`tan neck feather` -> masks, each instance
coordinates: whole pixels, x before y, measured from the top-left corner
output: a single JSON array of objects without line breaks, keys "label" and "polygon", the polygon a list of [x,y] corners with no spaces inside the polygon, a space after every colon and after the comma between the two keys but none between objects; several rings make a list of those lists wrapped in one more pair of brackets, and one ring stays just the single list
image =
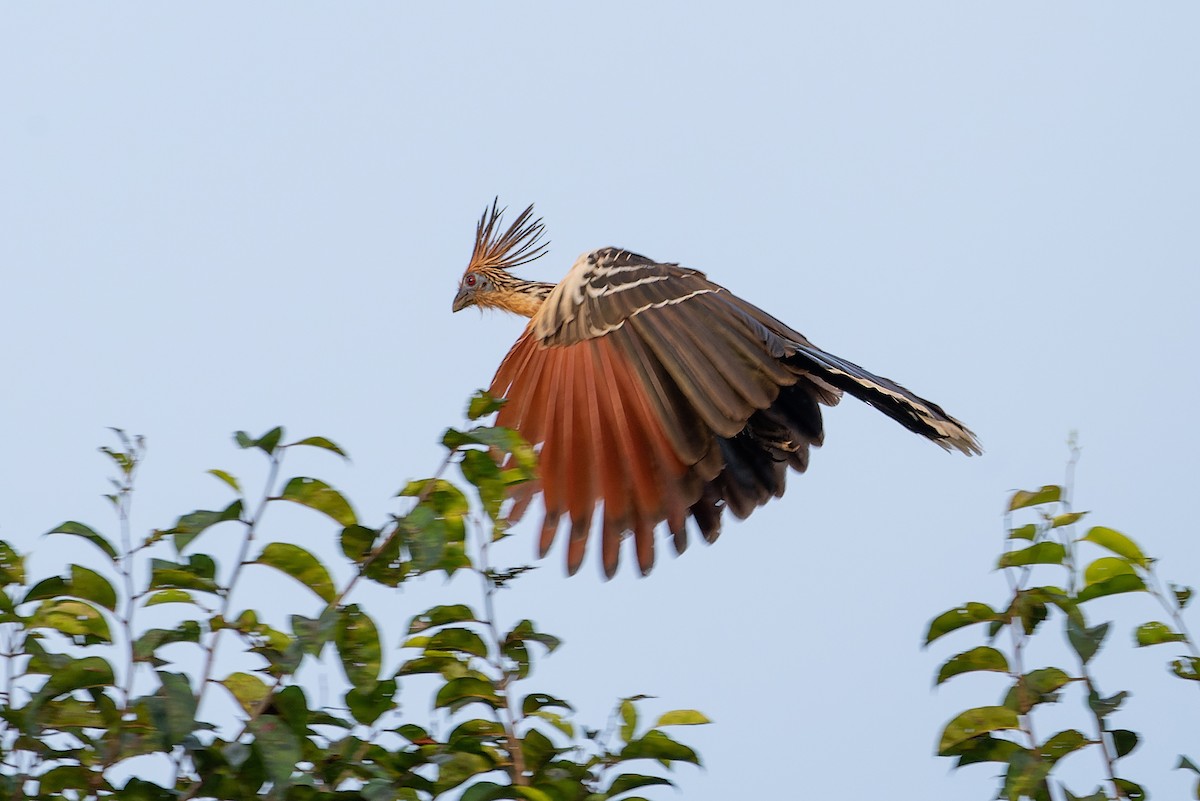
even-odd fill
[{"label": "tan neck feather", "polygon": [[538,311],[544,303],[544,297],[524,292],[511,290],[493,292],[487,299],[486,305],[505,310],[531,319]]}]

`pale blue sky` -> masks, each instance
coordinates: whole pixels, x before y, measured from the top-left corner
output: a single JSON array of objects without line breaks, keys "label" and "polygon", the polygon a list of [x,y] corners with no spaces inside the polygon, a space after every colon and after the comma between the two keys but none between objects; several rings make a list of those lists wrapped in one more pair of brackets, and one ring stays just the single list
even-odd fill
[{"label": "pale blue sky", "polygon": [[[225,499],[210,466],[254,477],[257,463],[231,447],[229,433],[284,424],[297,435],[326,434],[352,452],[349,468],[317,455],[297,460],[291,472],[323,476],[345,490],[366,520],[382,520],[397,488],[437,466],[441,429],[460,422],[466,396],[486,383],[523,323],[500,315],[449,314],[478,213],[494,194],[517,208],[536,201],[553,249],[524,276],[557,281],[580,251],[612,243],[701,270],[833,351],[934,399],[976,430],[987,452],[979,460],[947,455],[851,399],[827,414],[827,443],[784,498],[640,581],[628,570],[605,584],[594,561],[567,581],[557,552],[501,602],[502,615],[533,618],[566,641],[536,686],[580,702],[582,719],[601,723],[613,698],[641,691],[659,696],[658,708],[701,707],[717,725],[679,733],[700,747],[708,769],[679,772],[685,797],[990,798],[989,767],[954,773],[931,753],[942,724],[964,706],[998,702],[1000,683],[968,676],[933,694],[930,679],[943,658],[980,642],[967,633],[928,653],[918,647],[930,617],[968,599],[999,601],[1003,580],[992,572],[1008,490],[1061,479],[1068,430],[1081,431],[1078,506],[1139,538],[1171,577],[1200,584],[1194,513],[1200,229],[1200,7],[1194,3],[802,3],[406,4],[5,4],[0,11],[0,314],[4,460],[0,460],[0,536],[37,549],[34,569],[49,572],[78,553],[39,534],[66,517],[108,526],[103,462],[94,451],[115,424],[150,440],[136,520],[145,529]],[[1191,778],[1170,770],[1180,750],[1198,758],[1194,689],[1164,677],[1165,651],[1126,653],[1129,627],[1154,614],[1124,618],[1099,664],[1104,689],[1136,689],[1118,723],[1147,736],[1125,771],[1164,798],[1184,796]],[[476,592],[461,585],[360,597],[400,621],[434,600]],[[312,596],[263,576],[246,602],[311,613]],[[302,512],[280,515],[269,534],[319,549],[331,532]],[[517,563],[533,552],[529,523],[500,555]],[[1054,719],[1087,725],[1074,701]],[[410,692],[406,708],[422,716],[427,699]],[[1098,775],[1091,755],[1079,755],[1079,774]]]}]

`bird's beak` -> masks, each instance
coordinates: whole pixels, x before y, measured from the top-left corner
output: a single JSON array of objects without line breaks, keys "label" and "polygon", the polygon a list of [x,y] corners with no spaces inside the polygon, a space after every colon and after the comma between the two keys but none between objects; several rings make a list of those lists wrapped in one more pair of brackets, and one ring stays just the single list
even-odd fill
[{"label": "bird's beak", "polygon": [[469,291],[466,286],[460,288],[453,302],[452,308],[452,312],[457,312],[473,304],[473,293]]}]

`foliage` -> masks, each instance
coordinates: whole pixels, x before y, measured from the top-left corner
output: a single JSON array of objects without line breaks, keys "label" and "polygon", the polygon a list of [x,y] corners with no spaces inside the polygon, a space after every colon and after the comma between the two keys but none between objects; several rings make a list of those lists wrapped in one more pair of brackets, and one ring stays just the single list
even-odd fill
[{"label": "foliage", "polygon": [[[654,766],[700,762],[695,752],[663,729],[708,721],[697,711],[677,709],[648,726],[639,719],[639,696],[620,700],[609,726],[592,728],[576,724],[570,703],[529,687],[537,651],[553,652],[561,643],[527,619],[504,627],[495,613],[496,595],[524,570],[499,571],[488,564],[488,545],[506,536],[502,502],[507,488],[532,477],[534,452],[511,431],[483,426],[445,434],[446,458],[434,477],[411,483],[400,492],[409,508],[376,527],[361,523],[348,499],[326,482],[311,477],[281,477],[286,455],[295,448],[319,448],[345,458],[343,449],[321,436],[286,442],[282,427],[256,438],[238,431],[236,445],[261,452],[268,466],[264,493],[252,503],[240,479],[222,470],[210,470],[235,496],[223,509],[193,511],[135,541],[131,521],[133,491],[145,444],[117,430],[120,448],[102,448],[118,470],[111,496],[120,531],[117,541],[80,522],[62,522],[47,535],[79,538],[92,546],[63,575],[30,581],[22,553],[0,541],[0,643],[4,682],[0,689],[0,793],[9,798],[228,799],[431,799],[453,793],[466,801],[513,798],[547,801],[629,799],[638,788],[672,784]],[[384,664],[379,622],[348,598],[361,582],[392,588],[433,575],[451,576],[463,570],[480,576],[482,608],[456,602],[415,613],[407,627],[407,658],[395,668]],[[352,575],[340,587],[318,556],[291,542],[258,543],[264,516],[281,504],[299,504],[331,520]],[[315,594],[325,605],[316,617],[294,616],[280,629],[231,600],[250,572],[264,568],[279,571]],[[318,706],[296,673],[333,653],[350,685],[337,706]],[[421,675],[435,683],[433,712],[419,723],[401,714],[394,701],[400,682]],[[236,722],[209,720],[207,698],[228,692],[241,712]],[[221,676],[215,671],[233,647],[253,657],[258,667]],[[178,623],[163,629],[142,625],[147,608],[161,605],[179,610]],[[440,476],[457,463],[479,506],[475,511],[463,490]],[[469,404],[473,421],[495,410],[498,402],[480,393]],[[236,554],[207,552],[199,544],[236,542]],[[215,527],[226,527],[222,538],[203,536]]]},{"label": "foliage", "polygon": [[[951,656],[941,665],[935,681],[938,685],[966,673],[989,672],[1006,676],[1008,686],[1001,703],[964,710],[944,726],[937,753],[955,760],[955,767],[991,762],[1004,766],[998,798],[1077,801],[1149,797],[1138,783],[1122,776],[1119,761],[1139,745],[1139,734],[1116,725],[1113,719],[1131,693],[1102,691],[1096,672],[1097,657],[1113,624],[1089,620],[1095,598],[1145,594],[1157,600],[1170,622],[1150,621],[1137,626],[1132,639],[1136,647],[1170,644],[1187,652],[1169,662],[1173,674],[1188,681],[1200,680],[1200,654],[1181,614],[1193,595],[1192,588],[1162,584],[1153,559],[1129,536],[1110,528],[1095,525],[1076,537],[1076,527],[1088,514],[1071,510],[1070,491],[1079,449],[1072,440],[1067,483],[1012,494],[1005,515],[1006,546],[996,565],[1007,578],[1009,598],[995,606],[973,601],[947,611],[931,621],[925,639],[927,645],[956,630],[985,623],[987,643]],[[1026,655],[1032,639],[1053,618],[1060,620],[1074,662],[1067,667],[1029,665]],[[1064,758],[1089,751],[1098,754],[1102,780],[1091,794],[1079,797],[1054,777]],[[1082,699],[1085,715],[1078,726],[1039,737],[1035,735],[1034,718],[1040,708],[1060,703],[1065,696]],[[1059,570],[1063,586],[1034,582],[1048,570]],[[1200,773],[1200,768],[1183,756],[1178,766]]]}]

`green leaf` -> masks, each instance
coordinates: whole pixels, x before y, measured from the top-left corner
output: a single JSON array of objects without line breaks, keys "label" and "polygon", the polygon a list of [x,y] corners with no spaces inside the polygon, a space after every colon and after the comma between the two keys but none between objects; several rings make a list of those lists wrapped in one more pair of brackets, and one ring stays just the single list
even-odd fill
[{"label": "green leaf", "polygon": [[455,709],[470,702],[483,702],[495,708],[503,707],[503,703],[498,696],[492,683],[475,677],[466,676],[452,680],[443,685],[436,695],[435,708],[449,707]]},{"label": "green leaf", "polygon": [[1045,485],[1040,490],[1034,491],[1019,490],[1012,495],[1008,508],[1010,512],[1020,509],[1058,501],[1061,499],[1061,487],[1054,485]]},{"label": "green leaf", "polygon": [[696,710],[688,709],[676,710],[669,711],[660,716],[653,728],[672,725],[701,725],[711,723],[710,719],[700,712]]},{"label": "green leaf", "polygon": [[646,758],[655,759],[666,767],[670,762],[679,761],[700,765],[699,758],[693,749],[674,740],[668,734],[656,729],[648,732],[641,738],[630,742],[621,750],[620,755],[623,760]]},{"label": "green leaf", "polygon": [[1100,583],[1116,576],[1125,575],[1136,575],[1132,565],[1125,559],[1114,557],[1103,557],[1095,560],[1086,567],[1084,574],[1084,578],[1087,585]]},{"label": "green leaf", "polygon": [[143,605],[147,607],[156,605],[172,603],[195,603],[193,596],[188,592],[184,590],[174,589],[156,591],[148,596]]},{"label": "green leaf", "polygon": [[361,610],[357,603],[341,608],[336,625],[335,640],[347,678],[352,685],[361,689],[372,689],[377,682],[381,665],[381,646],[377,627],[371,617]]},{"label": "green leaf", "polygon": [[469,420],[476,420],[489,415],[500,409],[507,401],[502,398],[496,398],[483,390],[478,390],[471,398],[468,405],[467,416]]},{"label": "green leaf", "polygon": [[365,561],[371,552],[378,532],[372,529],[356,524],[344,528],[341,535],[340,542],[344,555],[353,562],[360,564]]},{"label": "green leaf", "polygon": [[1088,695],[1088,704],[1097,717],[1102,718],[1106,717],[1114,712],[1122,705],[1124,701],[1130,694],[1126,691],[1121,691],[1107,698],[1102,698],[1094,691],[1090,691]]},{"label": "green leaf", "polygon": [[226,471],[219,469],[211,469],[206,472],[215,477],[240,494],[242,491],[240,483],[236,477]]},{"label": "green leaf", "polygon": [[55,630],[69,637],[77,644],[85,645],[107,643],[111,643],[111,632],[101,612],[87,602],[74,600],[43,600],[28,621],[27,629],[48,628]]},{"label": "green leaf", "polygon": [[671,781],[663,777],[634,774],[623,774],[614,778],[606,793],[606,797],[611,798],[626,792],[648,786],[655,786],[659,785],[674,786]]},{"label": "green leaf", "polygon": [[172,535],[175,547],[178,552],[182,552],[202,533],[209,528],[223,522],[239,520],[243,511],[243,503],[239,498],[223,510],[197,510],[182,516],[178,519],[174,527],[163,533]]},{"label": "green leaf", "polygon": [[169,748],[179,744],[197,728],[195,719],[196,703],[188,678],[182,674],[163,671],[157,671],[161,685],[156,694],[147,700],[156,731],[165,748]]},{"label": "green leaf", "polygon": [[97,656],[90,656],[72,660],[50,674],[48,680],[29,703],[36,707],[49,700],[79,689],[112,687],[115,683],[112,667],[105,659]]},{"label": "green leaf", "polygon": [[1147,798],[1147,794],[1141,786],[1134,782],[1121,778],[1116,778],[1112,781],[1117,787],[1123,797],[1135,801],[1142,801]]},{"label": "green leaf", "polygon": [[349,461],[347,453],[339,446],[327,438],[318,436],[312,436],[290,444],[284,447],[310,446],[330,451]]},{"label": "green leaf", "polygon": [[345,698],[347,706],[356,721],[361,724],[369,726],[374,724],[380,716],[394,708],[393,697],[397,688],[395,680],[391,679],[378,682],[373,688],[366,690],[352,688],[347,691]]},{"label": "green leaf", "polygon": [[573,712],[573,708],[568,702],[550,695],[542,693],[533,693],[526,696],[522,703],[522,714],[529,715],[549,707],[560,708]]},{"label": "green leaf", "polygon": [[1168,625],[1161,622],[1154,621],[1142,624],[1135,630],[1135,641],[1137,647],[1144,647],[1158,644],[1187,641],[1187,637],[1170,629]]},{"label": "green leaf", "polygon": [[1028,713],[1034,706],[1044,703],[1055,703],[1058,699],[1058,690],[1073,679],[1068,674],[1055,666],[1031,671],[1019,677],[1006,695],[1004,705],[1023,715]]},{"label": "green leaf", "polygon": [[178,627],[171,629],[152,628],[146,631],[135,640],[133,647],[133,656],[135,661],[149,661],[156,664],[164,663],[155,656],[157,649],[166,645],[177,643],[199,643],[201,634],[200,625],[196,620],[185,620]]},{"label": "green leaf", "polygon": [[1089,744],[1087,737],[1077,730],[1069,729],[1057,733],[1040,746],[1039,752],[1052,762],[1056,762],[1071,753]]},{"label": "green leaf", "polygon": [[1171,583],[1170,588],[1176,600],[1177,608],[1181,610],[1186,608],[1193,594],[1193,588]]},{"label": "green leaf", "polygon": [[1091,542],[1107,549],[1119,555],[1144,568],[1148,567],[1149,561],[1140,548],[1132,539],[1122,533],[1110,528],[1097,526],[1090,529],[1080,540]]},{"label": "green leaf", "polygon": [[948,611],[934,619],[930,624],[925,641],[927,645],[937,639],[953,630],[978,623],[997,619],[997,614],[991,607],[985,604],[976,602],[969,602],[964,605]]},{"label": "green leaf", "polygon": [[24,584],[25,580],[24,558],[6,541],[0,540],[0,586],[7,586],[11,584]]},{"label": "green leaf", "polygon": [[1072,620],[1068,620],[1067,627],[1068,639],[1071,645],[1085,665],[1089,662],[1100,647],[1108,632],[1110,624],[1106,622],[1090,628],[1078,624]]},{"label": "green leaf", "polygon": [[527,619],[523,619],[510,631],[506,634],[504,639],[505,643],[532,641],[540,644],[546,648],[549,654],[558,648],[561,643],[560,639],[554,636],[536,631],[533,622]]},{"label": "green leaf", "polygon": [[1020,550],[1005,552],[998,561],[997,568],[1004,568],[1040,564],[1062,564],[1065,554],[1065,549],[1060,543],[1049,541],[1042,541]]},{"label": "green leaf", "polygon": [[993,647],[980,646],[954,656],[945,662],[939,671],[936,682],[939,685],[954,676],[969,672],[980,671],[992,671],[1008,673],[1009,667],[1005,655]]},{"label": "green leaf", "polygon": [[286,787],[290,782],[291,776],[302,756],[301,747],[294,733],[277,715],[263,715],[250,721],[248,725],[255,737],[253,746],[262,762],[269,779],[279,787]]},{"label": "green leaf", "polygon": [[431,651],[452,651],[470,654],[481,657],[486,657],[488,652],[487,646],[480,635],[468,629],[455,627],[442,629],[433,635],[425,649]]},{"label": "green leaf", "polygon": [[1051,520],[1051,528],[1057,528],[1072,525],[1077,522],[1088,514],[1088,512],[1075,512],[1056,515]]},{"label": "green leaf", "polygon": [[1082,603],[1100,597],[1123,593],[1145,591],[1146,586],[1143,580],[1136,575],[1128,574],[1120,574],[1093,584],[1089,584],[1076,595],[1077,602]]},{"label": "green leaf", "polygon": [[1135,732],[1124,729],[1115,729],[1109,731],[1113,743],[1117,758],[1122,758],[1134,750],[1137,746],[1139,742],[1139,736]]},{"label": "green leaf", "polygon": [[234,672],[219,682],[232,694],[234,698],[248,715],[252,714],[269,694],[270,689],[266,682],[258,675],[244,672]]},{"label": "green leaf", "polygon": [[531,728],[526,734],[522,741],[521,745],[526,764],[526,768],[535,774],[541,771],[547,762],[552,758],[557,755],[558,751],[548,737],[543,734],[535,728]]},{"label": "green leaf", "polygon": [[46,537],[52,534],[66,534],[84,538],[100,549],[113,561],[117,561],[117,552],[113,545],[105,538],[84,524],[73,521],[66,521],[45,534]]},{"label": "green leaf", "polygon": [[70,590],[69,594],[82,599],[90,601],[110,611],[115,611],[117,600],[116,593],[111,583],[105,578],[96,572],[78,565],[71,565]]},{"label": "green leaf", "polygon": [[237,431],[234,435],[235,443],[242,449],[257,447],[269,455],[273,453],[283,435],[283,430],[280,426],[270,430],[257,439],[253,439],[244,431]]},{"label": "green leaf", "polygon": [[356,515],[342,494],[325,483],[315,478],[297,477],[289,480],[282,493],[281,498],[303,505],[325,514],[343,526],[351,526],[357,523]]},{"label": "green leaf", "polygon": [[273,542],[264,548],[255,563],[270,566],[293,578],[310,589],[327,603],[332,603],[337,596],[337,592],[326,568],[312,553],[297,545],[291,543]]},{"label": "green leaf", "polygon": [[1067,801],[1110,801],[1109,797],[1103,788],[1098,788],[1095,792],[1087,796],[1077,796],[1064,786],[1063,789]]},{"label": "green leaf", "polygon": [[407,630],[410,635],[430,628],[454,623],[467,622],[478,622],[474,612],[469,606],[462,604],[454,605],[441,605],[433,607],[419,615],[413,617]]},{"label": "green leaf", "polygon": [[1002,706],[989,706],[976,708],[965,711],[949,722],[942,733],[938,749],[938,755],[949,755],[954,748],[964,742],[979,735],[1001,730],[1019,729],[1019,721],[1017,713],[1012,709]]},{"label": "green leaf", "polygon": [[619,731],[621,739],[625,742],[632,742],[635,736],[638,717],[636,708],[630,699],[625,699],[620,702],[619,709],[622,725]]},{"label": "green leaf", "polygon": [[186,564],[157,559],[151,559],[151,577],[148,589],[152,590],[163,589],[187,589],[215,593],[221,590],[214,580],[215,566],[211,557],[204,554],[194,554]]},{"label": "green leaf", "polygon": [[1186,656],[1173,661],[1171,665],[1172,672],[1177,676],[1183,679],[1190,680],[1200,680],[1200,659],[1190,656]]},{"label": "green leaf", "polygon": [[1010,530],[1008,539],[1019,539],[1031,541],[1035,539],[1038,532],[1038,527],[1031,523]]}]

